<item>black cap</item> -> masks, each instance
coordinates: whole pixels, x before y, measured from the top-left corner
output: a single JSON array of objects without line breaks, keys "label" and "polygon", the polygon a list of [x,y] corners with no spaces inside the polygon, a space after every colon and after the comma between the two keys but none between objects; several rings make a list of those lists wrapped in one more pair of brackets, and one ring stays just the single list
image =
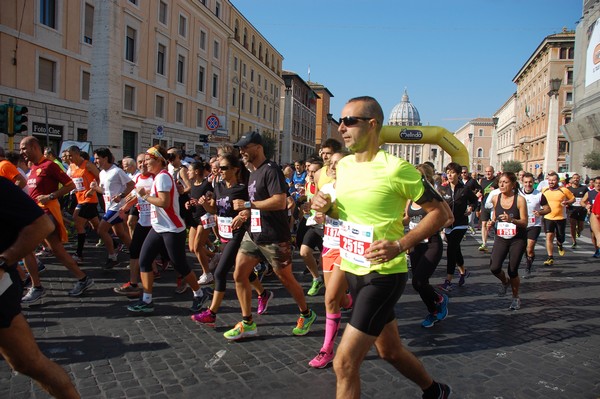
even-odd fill
[{"label": "black cap", "polygon": [[255,131],[251,131],[253,132],[248,132],[241,136],[240,140],[236,143],[235,142],[234,147],[244,147],[252,143],[262,145],[262,139],[261,135],[257,132]]}]

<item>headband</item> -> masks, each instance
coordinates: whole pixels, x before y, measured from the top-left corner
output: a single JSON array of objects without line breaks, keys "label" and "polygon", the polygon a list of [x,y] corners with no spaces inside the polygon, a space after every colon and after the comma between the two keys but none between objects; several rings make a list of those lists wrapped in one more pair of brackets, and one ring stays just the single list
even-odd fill
[{"label": "headband", "polygon": [[148,154],[158,159],[162,159],[166,161],[166,160],[158,150],[154,147],[150,147],[146,152]]}]

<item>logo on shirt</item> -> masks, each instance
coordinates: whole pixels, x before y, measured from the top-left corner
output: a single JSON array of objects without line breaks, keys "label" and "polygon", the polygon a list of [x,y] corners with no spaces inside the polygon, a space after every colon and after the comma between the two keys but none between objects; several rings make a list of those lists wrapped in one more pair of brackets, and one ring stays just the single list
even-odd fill
[{"label": "logo on shirt", "polygon": [[249,197],[250,201],[255,201],[256,185],[256,181],[253,181],[252,183],[248,185],[248,189]]}]

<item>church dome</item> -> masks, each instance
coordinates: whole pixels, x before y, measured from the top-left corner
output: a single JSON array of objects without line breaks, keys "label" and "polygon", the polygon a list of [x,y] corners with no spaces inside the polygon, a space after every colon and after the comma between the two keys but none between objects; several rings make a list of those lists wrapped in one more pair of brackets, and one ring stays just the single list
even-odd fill
[{"label": "church dome", "polygon": [[420,126],[421,122],[419,113],[417,109],[409,100],[406,88],[402,97],[402,101],[395,106],[390,113],[389,118],[388,125],[408,126]]}]

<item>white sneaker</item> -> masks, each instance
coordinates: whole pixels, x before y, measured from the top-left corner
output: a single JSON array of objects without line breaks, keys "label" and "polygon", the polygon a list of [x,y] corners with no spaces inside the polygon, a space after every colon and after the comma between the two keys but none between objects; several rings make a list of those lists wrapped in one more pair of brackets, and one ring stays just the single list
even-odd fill
[{"label": "white sneaker", "polygon": [[212,283],[214,280],[213,274],[209,272],[210,273],[203,273],[198,281],[199,284],[202,285],[206,285]]},{"label": "white sneaker", "polygon": [[28,290],[27,294],[23,296],[21,302],[24,305],[42,304],[42,298],[46,295],[46,291],[44,288],[40,288],[30,287]]}]

